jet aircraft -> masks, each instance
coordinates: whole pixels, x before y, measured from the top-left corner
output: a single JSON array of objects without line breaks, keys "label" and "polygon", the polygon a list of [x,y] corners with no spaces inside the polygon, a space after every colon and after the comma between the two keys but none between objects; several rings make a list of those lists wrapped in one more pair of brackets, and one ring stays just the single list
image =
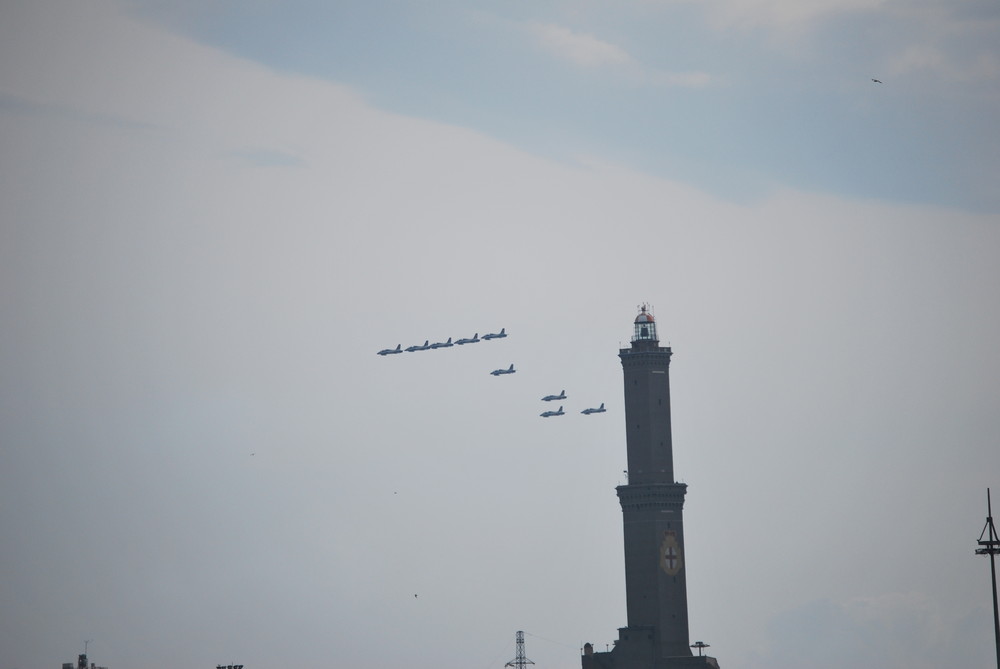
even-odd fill
[{"label": "jet aircraft", "polygon": [[508,374],[512,374],[516,372],[512,363],[508,369],[498,369],[494,370],[489,374],[496,376]]},{"label": "jet aircraft", "polygon": [[484,335],[481,339],[488,340],[507,337],[507,335],[503,327],[499,333],[489,333]]},{"label": "jet aircraft", "polygon": [[473,338],[461,338],[453,342],[458,345],[463,345],[469,343],[478,343],[480,340],[477,332]]},{"label": "jet aircraft", "polygon": [[378,355],[383,356],[393,354],[397,354],[402,352],[401,345],[399,343],[395,349],[384,349],[378,352]]},{"label": "jet aircraft", "polygon": [[541,413],[540,416],[546,418],[554,416],[560,416],[564,415],[563,407],[561,405],[557,411],[553,411],[549,410]]},{"label": "jet aircraft", "polygon": [[429,348],[436,349],[446,347],[451,347],[454,345],[450,336],[446,342],[438,342],[431,344]]},{"label": "jet aircraft", "polygon": [[606,410],[603,401],[599,408],[588,408],[581,411],[582,414],[589,415],[595,413],[599,413],[606,412]]},{"label": "jet aircraft", "polygon": [[429,340],[425,340],[424,345],[413,345],[404,350],[410,352],[421,351],[430,349]]},{"label": "jet aircraft", "polygon": [[561,390],[560,394],[556,395],[547,395],[542,398],[541,397],[542,401],[566,400],[565,390]]}]

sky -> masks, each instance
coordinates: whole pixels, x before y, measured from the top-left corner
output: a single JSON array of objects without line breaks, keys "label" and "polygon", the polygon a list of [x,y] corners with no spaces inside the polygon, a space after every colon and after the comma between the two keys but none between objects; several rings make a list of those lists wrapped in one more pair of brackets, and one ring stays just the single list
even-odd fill
[{"label": "sky", "polygon": [[[249,669],[340,666],[501,667],[515,656],[515,631],[526,631],[527,654],[540,668],[576,668],[585,641],[602,650],[626,623],[619,486],[626,466],[619,347],[627,344],[639,303],[652,305],[663,345],[670,345],[675,474],[687,485],[685,542],[691,641],[703,640],[724,668],[988,666],[994,656],[988,562],[974,554],[991,485],[1000,505],[1000,190],[1000,9],[994,2],[857,0],[627,0],[623,2],[160,2],[11,0],[0,12],[0,669],[41,669],[72,661],[87,647],[91,660],[112,669],[243,664]],[[377,350],[499,331],[508,338],[447,349],[380,357]],[[542,420],[543,396],[564,389],[566,416]],[[493,378],[488,371],[515,363],[517,374]],[[579,414],[604,401],[606,414]]]}]

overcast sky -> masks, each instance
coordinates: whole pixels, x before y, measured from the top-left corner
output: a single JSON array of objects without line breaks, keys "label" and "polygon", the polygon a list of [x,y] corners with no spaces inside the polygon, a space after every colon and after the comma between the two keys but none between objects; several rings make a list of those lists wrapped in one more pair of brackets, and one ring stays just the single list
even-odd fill
[{"label": "overcast sky", "polygon": [[[13,0],[0,11],[0,669],[47,669],[75,659],[88,639],[91,659],[112,669],[160,669],[242,663],[249,669],[328,666],[498,669],[514,656],[514,632],[527,632],[527,654],[540,668],[575,669],[584,641],[602,650],[626,623],[619,485],[626,465],[619,346],[627,343],[639,302],[653,305],[662,342],[671,345],[675,472],[689,486],[685,511],[691,639],[705,641],[725,669],[988,666],[994,656],[988,562],[973,553],[986,516],[986,486],[1000,496],[1000,5],[982,0],[667,0],[500,2],[155,2]],[[500,330],[509,338],[442,350],[378,357],[377,350]],[[565,416],[544,420],[542,395],[566,389]],[[605,401],[607,414],[578,413]],[[488,375],[514,362],[516,375]]]}]

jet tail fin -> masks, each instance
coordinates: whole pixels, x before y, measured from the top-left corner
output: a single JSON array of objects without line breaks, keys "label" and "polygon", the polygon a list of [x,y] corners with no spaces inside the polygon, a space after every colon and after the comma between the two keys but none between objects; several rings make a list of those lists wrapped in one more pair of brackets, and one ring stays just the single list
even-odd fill
[{"label": "jet tail fin", "polygon": [[605,407],[604,403],[602,402],[600,405],[599,409],[604,409]]}]

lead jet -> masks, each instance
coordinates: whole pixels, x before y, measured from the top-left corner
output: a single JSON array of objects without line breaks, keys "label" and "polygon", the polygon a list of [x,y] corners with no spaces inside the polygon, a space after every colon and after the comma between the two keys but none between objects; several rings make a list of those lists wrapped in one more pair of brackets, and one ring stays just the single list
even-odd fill
[{"label": "lead jet", "polygon": [[429,340],[425,340],[424,345],[413,345],[408,347],[405,351],[410,352],[421,351],[430,349]]},{"label": "lead jet", "polygon": [[542,398],[541,397],[542,401],[566,400],[565,390],[561,390],[560,394],[556,395],[548,395]]},{"label": "lead jet", "polygon": [[508,374],[512,374],[516,372],[512,363],[508,369],[498,369],[494,370],[489,374],[496,376]]},{"label": "lead jet", "polygon": [[507,337],[507,335],[503,327],[499,333],[489,333],[484,335],[481,339],[488,340]]},{"label": "lead jet", "polygon": [[551,411],[551,410],[543,412],[540,415],[541,417],[546,418],[556,416],[560,416],[564,415],[563,407],[561,405],[558,411]]},{"label": "lead jet", "polygon": [[461,338],[453,342],[458,345],[462,345],[470,343],[478,343],[480,340],[477,332],[473,338]]},{"label": "lead jet", "polygon": [[383,356],[393,354],[398,354],[402,352],[401,345],[399,343],[395,349],[384,349],[378,352],[378,355]]},{"label": "lead jet", "polygon": [[601,413],[606,411],[604,403],[601,403],[600,408],[588,408],[581,411],[582,414],[589,415],[595,413]]},{"label": "lead jet", "polygon": [[446,342],[437,342],[430,345],[429,349],[435,349],[447,347],[451,347],[454,345],[450,336]]}]

